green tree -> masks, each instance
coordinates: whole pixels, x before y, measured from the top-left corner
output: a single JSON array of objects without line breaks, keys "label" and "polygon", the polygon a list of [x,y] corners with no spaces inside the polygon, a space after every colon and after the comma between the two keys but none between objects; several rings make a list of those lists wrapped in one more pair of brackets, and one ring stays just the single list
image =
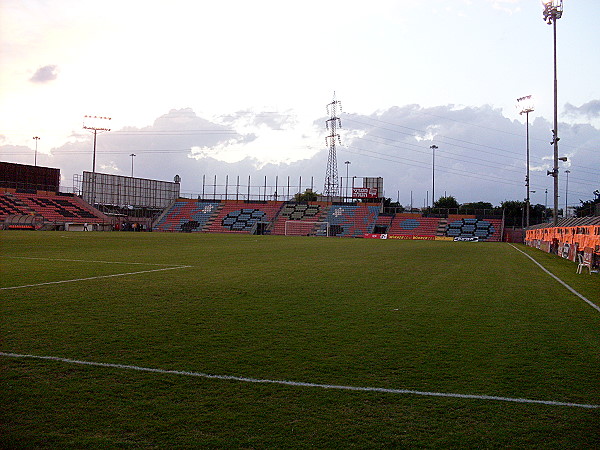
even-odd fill
[{"label": "green tree", "polygon": [[493,210],[494,208],[492,204],[488,202],[478,201],[480,202],[465,203],[460,205],[460,209],[459,207],[460,212],[465,213],[470,212],[472,213],[477,210]]},{"label": "green tree", "polygon": [[533,225],[541,223],[546,222],[548,218],[552,216],[552,210],[541,204],[537,204],[535,205],[531,205],[530,216],[530,225]]},{"label": "green tree", "polygon": [[504,220],[506,226],[510,226],[521,227],[523,224],[523,217],[525,203],[522,201],[517,201],[511,200],[507,201],[501,202],[501,206],[503,210]]},{"label": "green tree", "polygon": [[383,201],[383,207],[386,208],[393,208],[393,212],[398,213],[404,212],[405,208],[398,202],[393,202],[391,198],[385,198],[384,196]]},{"label": "green tree", "polygon": [[312,201],[316,201],[318,197],[318,194],[311,189],[307,188],[304,193],[297,193],[294,198],[295,198],[295,201],[300,202]]},{"label": "green tree", "polygon": [[457,209],[459,208],[459,204],[457,200],[452,196],[448,196],[444,197],[440,197],[439,200],[435,201],[433,207],[436,208],[453,209]]},{"label": "green tree", "polygon": [[581,205],[576,207],[575,208],[575,215],[578,217],[584,217],[591,216],[595,215],[598,210],[600,203],[600,195],[596,199],[584,201],[580,200]]}]

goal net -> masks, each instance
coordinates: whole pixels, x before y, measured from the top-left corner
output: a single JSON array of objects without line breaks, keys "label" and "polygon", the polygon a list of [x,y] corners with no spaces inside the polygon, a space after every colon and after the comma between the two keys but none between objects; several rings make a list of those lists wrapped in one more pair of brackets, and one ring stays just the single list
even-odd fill
[{"label": "goal net", "polygon": [[329,236],[329,222],[317,222],[309,221],[289,220],[285,222],[285,235],[308,236]]}]

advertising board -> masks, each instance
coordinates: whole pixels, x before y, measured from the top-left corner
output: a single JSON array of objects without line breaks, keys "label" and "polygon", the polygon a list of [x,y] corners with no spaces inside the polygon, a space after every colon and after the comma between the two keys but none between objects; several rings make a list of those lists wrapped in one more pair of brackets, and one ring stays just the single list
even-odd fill
[{"label": "advertising board", "polygon": [[378,189],[374,187],[353,187],[352,190],[352,198],[378,198]]}]

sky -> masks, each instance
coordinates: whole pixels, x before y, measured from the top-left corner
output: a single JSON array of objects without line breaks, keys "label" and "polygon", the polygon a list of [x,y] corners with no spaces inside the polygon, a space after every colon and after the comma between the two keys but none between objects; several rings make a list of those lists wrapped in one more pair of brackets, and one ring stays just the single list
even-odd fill
[{"label": "sky", "polygon": [[[249,176],[258,184],[273,183],[311,184],[318,193],[323,191],[328,151],[325,140],[326,105],[335,99],[341,101],[341,145],[336,146],[339,177],[384,177],[385,196],[420,207],[431,200],[435,175],[435,198],[451,194],[461,203],[484,201],[497,205],[506,200],[523,200],[526,195],[526,125],[516,106],[517,98],[532,94],[535,110],[529,114],[531,202],[542,204],[552,201],[552,178],[545,174],[552,168],[553,88],[553,28],[544,22],[540,0],[441,0],[305,1],[237,0],[199,1],[107,0],[101,3],[84,0],[0,0],[0,160],[33,165],[37,143],[37,165],[61,168],[61,190],[73,190],[75,175],[92,170],[92,134],[83,128],[85,115],[112,117],[107,126],[111,131],[97,134],[96,171],[130,177],[133,163],[135,177],[169,181],[180,174],[182,192],[190,195],[202,192],[204,179],[230,185]],[[559,152],[569,160],[560,164],[560,204],[574,205],[593,198],[593,191],[600,188],[600,29],[596,22],[600,7],[597,0],[564,0],[564,14],[557,24]],[[431,145],[437,145],[434,172]],[[565,169],[570,171],[567,191]]]}]

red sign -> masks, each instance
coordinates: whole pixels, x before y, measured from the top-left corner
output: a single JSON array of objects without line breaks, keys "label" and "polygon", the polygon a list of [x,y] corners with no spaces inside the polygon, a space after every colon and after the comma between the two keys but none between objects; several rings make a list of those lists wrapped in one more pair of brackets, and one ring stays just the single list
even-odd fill
[{"label": "red sign", "polygon": [[378,198],[378,189],[373,187],[371,188],[352,188],[352,198]]}]

